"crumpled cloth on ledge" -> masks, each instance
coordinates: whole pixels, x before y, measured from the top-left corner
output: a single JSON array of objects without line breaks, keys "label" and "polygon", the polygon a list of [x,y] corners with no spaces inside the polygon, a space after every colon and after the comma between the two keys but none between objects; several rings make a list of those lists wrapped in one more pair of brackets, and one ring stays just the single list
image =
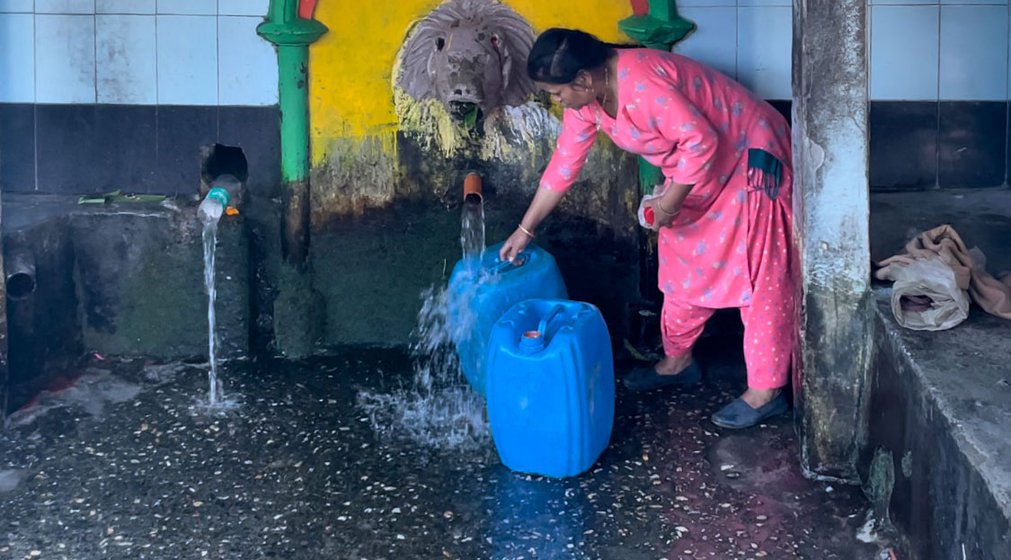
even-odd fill
[{"label": "crumpled cloth on ledge", "polygon": [[942,225],[918,235],[905,245],[904,252],[877,263],[881,268],[874,273],[877,279],[894,281],[891,306],[897,320],[904,327],[919,330],[941,330],[951,328],[963,321],[968,316],[969,298],[987,312],[996,316],[1011,320],[1011,274],[1005,273],[999,280],[985,270],[986,258],[978,248],[968,249],[958,233],[949,225]]}]

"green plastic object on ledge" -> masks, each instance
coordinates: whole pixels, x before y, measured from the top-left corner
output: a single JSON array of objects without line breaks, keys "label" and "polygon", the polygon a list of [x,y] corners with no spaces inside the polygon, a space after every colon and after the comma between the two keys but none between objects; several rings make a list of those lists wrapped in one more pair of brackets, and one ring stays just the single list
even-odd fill
[{"label": "green plastic object on ledge", "polygon": [[670,51],[674,44],[681,40],[696,28],[695,24],[680,17],[677,12],[675,0],[648,0],[648,13],[644,15],[634,15],[619,22],[619,28],[628,36],[646,47]]},{"label": "green plastic object on ledge", "polygon": [[120,190],[110,192],[96,195],[89,195],[81,196],[78,200],[78,204],[84,205],[93,204],[100,205],[118,203],[146,203],[161,202],[168,198],[164,195],[142,194],[123,194]]}]

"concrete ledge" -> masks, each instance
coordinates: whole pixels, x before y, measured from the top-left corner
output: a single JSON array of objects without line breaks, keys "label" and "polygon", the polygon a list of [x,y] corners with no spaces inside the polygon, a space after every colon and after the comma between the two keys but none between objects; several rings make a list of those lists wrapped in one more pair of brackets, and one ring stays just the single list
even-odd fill
[{"label": "concrete ledge", "polygon": [[[141,355],[155,359],[206,358],[207,352],[207,296],[204,286],[201,229],[193,205],[179,199],[165,203],[131,203],[78,206],[77,197],[32,195],[5,197],[4,214],[17,217],[4,223],[6,237],[22,231],[48,231],[62,242],[34,245],[37,260],[56,247],[68,247],[70,267],[55,273],[72,282],[70,301],[59,301],[60,307],[74,314],[84,350],[113,355]],[[243,216],[224,217],[218,232],[217,277],[217,321],[220,359],[241,357],[249,352],[249,243]]]},{"label": "concrete ledge", "polygon": [[1011,323],[974,310],[968,321],[951,330],[931,333],[901,329],[889,308],[890,288],[876,289],[877,340],[869,423],[869,442],[860,469],[867,493],[909,539],[909,549],[914,559],[1011,559],[1011,362]]}]

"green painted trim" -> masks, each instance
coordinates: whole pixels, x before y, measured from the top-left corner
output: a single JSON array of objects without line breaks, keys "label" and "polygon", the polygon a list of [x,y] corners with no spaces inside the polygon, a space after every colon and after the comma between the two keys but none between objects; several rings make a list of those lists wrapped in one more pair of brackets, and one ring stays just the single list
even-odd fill
[{"label": "green painted trim", "polygon": [[307,46],[317,40],[329,30],[325,25],[314,19],[303,19],[298,16],[298,0],[271,0],[266,20],[257,27],[257,33],[265,39],[276,45],[298,45]]},{"label": "green painted trim", "polygon": [[280,45],[278,51],[281,151],[281,177],[284,182],[302,181],[309,175],[309,120],[307,83],[308,49],[304,46],[292,46]]},{"label": "green painted trim", "polygon": [[328,31],[325,25],[313,19],[298,18],[298,0],[271,0],[266,21],[257,26],[257,34],[277,46],[278,62],[279,101],[281,117],[281,174],[284,184],[305,180],[309,173],[308,51],[308,46]]}]

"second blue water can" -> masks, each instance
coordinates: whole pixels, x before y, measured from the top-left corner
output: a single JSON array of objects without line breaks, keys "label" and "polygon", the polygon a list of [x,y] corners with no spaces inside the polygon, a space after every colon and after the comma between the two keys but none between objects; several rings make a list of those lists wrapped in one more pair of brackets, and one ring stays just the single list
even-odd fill
[{"label": "second blue water can", "polygon": [[503,464],[515,471],[554,477],[575,476],[589,469],[608,445],[613,424],[615,391],[611,343],[606,325],[598,309],[591,304],[565,300],[528,300],[515,305],[494,325],[490,338],[487,359],[487,409],[493,439]]}]

